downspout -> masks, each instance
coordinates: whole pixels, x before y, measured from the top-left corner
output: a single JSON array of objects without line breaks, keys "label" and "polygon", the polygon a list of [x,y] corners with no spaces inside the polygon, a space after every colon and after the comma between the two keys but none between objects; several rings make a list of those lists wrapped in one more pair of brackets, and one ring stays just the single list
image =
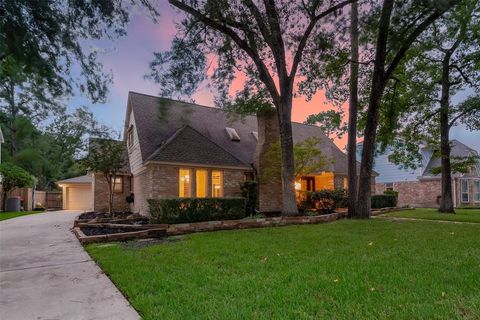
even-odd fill
[{"label": "downspout", "polygon": [[455,179],[454,176],[452,179],[453,183],[452,182],[453,194],[453,206],[454,208],[458,207],[456,205],[456,188]]}]

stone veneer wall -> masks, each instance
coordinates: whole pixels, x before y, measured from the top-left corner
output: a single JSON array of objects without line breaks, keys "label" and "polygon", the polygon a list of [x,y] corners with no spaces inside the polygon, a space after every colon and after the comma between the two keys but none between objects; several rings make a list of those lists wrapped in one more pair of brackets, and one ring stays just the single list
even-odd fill
[{"label": "stone veneer wall", "polygon": [[[94,174],[94,180],[93,184],[94,192],[94,211],[108,211],[108,185],[104,177],[100,174]],[[129,175],[123,175],[123,192],[120,193],[114,192],[113,209],[115,211],[124,211],[129,210],[129,206],[126,201],[126,197],[130,194],[131,190],[131,180]]]}]

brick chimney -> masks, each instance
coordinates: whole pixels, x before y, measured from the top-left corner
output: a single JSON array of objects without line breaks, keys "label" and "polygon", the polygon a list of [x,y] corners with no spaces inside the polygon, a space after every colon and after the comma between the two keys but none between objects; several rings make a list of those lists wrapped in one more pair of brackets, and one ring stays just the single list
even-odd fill
[{"label": "brick chimney", "polygon": [[269,166],[268,151],[271,145],[276,143],[279,141],[280,133],[277,117],[275,110],[273,108],[268,110],[261,110],[257,112],[258,134],[258,139],[256,147],[254,160],[256,169],[258,174],[259,210],[263,213],[267,213],[280,212],[282,207],[282,189],[281,174],[279,170],[278,175],[268,177],[268,179],[262,179],[262,168]]}]

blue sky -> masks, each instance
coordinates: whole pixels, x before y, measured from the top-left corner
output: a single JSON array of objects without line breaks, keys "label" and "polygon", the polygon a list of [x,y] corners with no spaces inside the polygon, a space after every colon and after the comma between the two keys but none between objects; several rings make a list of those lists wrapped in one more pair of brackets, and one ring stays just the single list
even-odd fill
[{"label": "blue sky", "polygon": [[[156,23],[141,9],[136,8],[132,15],[127,31],[127,35],[113,41],[101,41],[85,44],[85,46],[101,50],[100,59],[104,65],[106,71],[110,71],[113,75],[113,81],[105,104],[93,104],[77,92],[68,103],[70,109],[80,106],[87,106],[101,122],[119,131],[123,129],[128,91],[134,91],[154,95],[158,95],[159,87],[153,81],[144,79],[144,75],[148,73],[148,64],[152,59],[154,51],[163,51],[169,48],[171,39],[175,33],[175,21],[178,21],[179,14],[174,11],[168,4],[164,3],[160,6],[161,15]],[[292,118],[296,121],[304,121],[307,115],[327,109],[322,97],[308,102],[295,100]],[[480,131],[470,132],[463,126],[458,126],[451,129],[451,139],[457,139],[480,152]],[[213,95],[207,87],[203,87],[193,97],[197,103],[205,105],[212,105]],[[464,93],[453,98],[454,103],[464,99],[469,93]],[[343,149],[346,140],[342,139],[336,143]]]}]

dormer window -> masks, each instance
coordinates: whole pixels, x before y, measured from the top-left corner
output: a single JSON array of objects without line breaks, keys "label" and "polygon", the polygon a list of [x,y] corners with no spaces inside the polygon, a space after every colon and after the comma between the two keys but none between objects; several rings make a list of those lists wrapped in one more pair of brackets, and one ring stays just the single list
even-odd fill
[{"label": "dormer window", "polygon": [[133,146],[134,140],[134,128],[131,124],[127,131],[127,143],[128,147],[129,147]]},{"label": "dormer window", "polygon": [[230,139],[230,140],[235,141],[240,141],[240,137],[234,128],[226,127],[225,130]]}]

